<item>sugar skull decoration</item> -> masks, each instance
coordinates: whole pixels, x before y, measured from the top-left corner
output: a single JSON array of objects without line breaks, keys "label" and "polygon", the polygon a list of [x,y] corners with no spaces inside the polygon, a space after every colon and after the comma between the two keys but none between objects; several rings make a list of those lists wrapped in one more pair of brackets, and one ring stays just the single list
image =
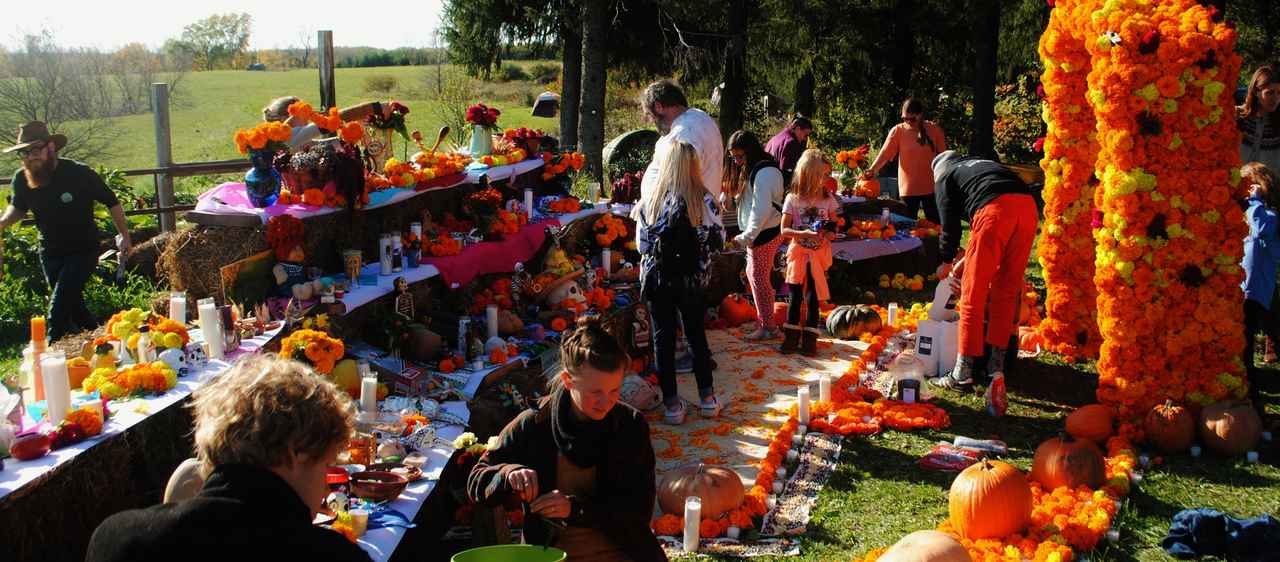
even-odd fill
[{"label": "sugar skull decoration", "polygon": [[208,365],[208,357],[201,344],[191,343],[185,347],[185,364],[189,370],[200,370],[204,368]]},{"label": "sugar skull decoration", "polygon": [[583,274],[582,269],[554,281],[545,293],[545,302],[550,305],[570,309],[576,308],[576,303],[586,304],[587,298],[577,281]]},{"label": "sugar skull decoration", "polygon": [[187,362],[187,351],[177,348],[171,348],[162,352],[158,355],[158,359],[166,364],[179,376],[186,376],[189,372],[189,368]]}]

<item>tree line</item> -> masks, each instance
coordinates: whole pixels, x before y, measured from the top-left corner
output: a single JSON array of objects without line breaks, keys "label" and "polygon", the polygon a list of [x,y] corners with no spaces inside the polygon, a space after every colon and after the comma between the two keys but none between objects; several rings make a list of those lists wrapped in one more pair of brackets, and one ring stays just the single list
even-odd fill
[{"label": "tree line", "polygon": [[[451,59],[481,78],[499,68],[511,46],[557,50],[563,63],[561,128],[562,142],[582,146],[593,169],[599,171],[604,112],[599,110],[607,87],[673,76],[696,98],[706,99],[720,86],[719,104],[708,107],[718,118],[725,136],[741,126],[761,131],[774,125],[761,101],[768,95],[786,100],[789,113],[813,117],[822,143],[839,147],[879,142],[898,117],[899,105],[908,95],[924,101],[928,116],[947,131],[949,143],[975,155],[995,156],[999,140],[994,133],[998,95],[1030,96],[1031,102],[999,104],[1025,108],[1032,105],[1041,68],[1036,49],[1051,8],[1044,0],[447,0],[442,25]],[[1237,24],[1246,72],[1276,56],[1280,17],[1268,0],[1203,0],[1218,6]]]}]

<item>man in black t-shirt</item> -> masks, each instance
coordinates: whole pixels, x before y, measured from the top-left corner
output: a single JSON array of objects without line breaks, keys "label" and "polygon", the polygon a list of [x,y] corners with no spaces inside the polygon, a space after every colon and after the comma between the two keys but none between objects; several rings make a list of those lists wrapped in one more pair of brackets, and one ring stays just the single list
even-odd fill
[{"label": "man in black t-shirt", "polygon": [[68,334],[96,327],[98,323],[87,309],[83,295],[85,284],[96,267],[99,250],[99,233],[94,218],[94,202],[100,202],[109,208],[114,224],[122,236],[121,251],[127,254],[132,244],[123,210],[117,198],[93,169],[78,162],[57,157],[67,140],[63,134],[51,135],[43,122],[29,122],[18,129],[17,143],[2,152],[16,153],[22,162],[22,169],[15,173],[12,183],[13,193],[11,202],[0,217],[0,231],[22,220],[30,210],[41,235],[41,262],[52,296],[48,312],[49,337],[55,340]]}]

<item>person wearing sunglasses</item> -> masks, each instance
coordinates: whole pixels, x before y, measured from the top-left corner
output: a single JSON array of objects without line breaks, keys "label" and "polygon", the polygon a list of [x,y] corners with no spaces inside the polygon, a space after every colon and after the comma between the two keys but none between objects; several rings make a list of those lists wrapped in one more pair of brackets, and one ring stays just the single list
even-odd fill
[{"label": "person wearing sunglasses", "polygon": [[45,123],[33,121],[19,126],[16,144],[4,150],[5,154],[15,154],[22,162],[12,181],[12,198],[0,219],[0,232],[21,221],[31,211],[40,234],[40,254],[43,271],[52,294],[48,311],[49,337],[55,340],[65,335],[96,327],[98,323],[86,306],[83,294],[85,284],[96,267],[101,249],[101,239],[94,215],[95,201],[107,207],[121,239],[119,250],[127,257],[132,245],[127,221],[119,201],[93,169],[76,161],[58,156],[67,143],[66,135],[50,133]]},{"label": "person wearing sunglasses", "polygon": [[926,219],[938,225],[940,220],[934,197],[934,179],[931,169],[931,162],[935,156],[947,150],[943,131],[938,125],[925,119],[923,105],[918,99],[908,98],[903,104],[901,111],[901,123],[892,128],[882,148],[873,163],[862,176],[867,179],[874,177],[880,169],[894,159],[898,158],[898,183],[899,195],[907,205],[909,217],[914,220],[923,207]]}]

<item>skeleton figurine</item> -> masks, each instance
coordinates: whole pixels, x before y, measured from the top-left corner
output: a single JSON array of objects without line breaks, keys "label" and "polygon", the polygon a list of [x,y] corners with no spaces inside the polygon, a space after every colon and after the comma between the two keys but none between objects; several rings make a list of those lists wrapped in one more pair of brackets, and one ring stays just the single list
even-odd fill
[{"label": "skeleton figurine", "polygon": [[522,262],[517,262],[514,267],[514,271],[511,278],[511,297],[513,301],[515,310],[522,310],[522,303],[525,291],[530,284],[532,278],[530,274],[526,271]]},{"label": "skeleton figurine", "polygon": [[300,302],[297,298],[291,298],[288,302],[284,313],[286,326],[291,329],[300,324],[305,315]]},{"label": "skeleton figurine", "polygon": [[398,295],[395,300],[395,308],[396,312],[402,315],[411,322],[416,317],[413,294],[409,291],[409,283],[402,277],[397,277],[394,282],[394,286]]}]

